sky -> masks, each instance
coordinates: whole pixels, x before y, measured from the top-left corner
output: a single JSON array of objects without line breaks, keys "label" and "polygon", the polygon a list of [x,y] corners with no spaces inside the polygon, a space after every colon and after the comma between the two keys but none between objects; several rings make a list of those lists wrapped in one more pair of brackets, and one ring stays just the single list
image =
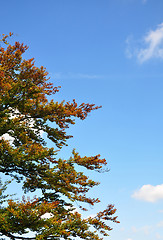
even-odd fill
[{"label": "sky", "polygon": [[0,27],[0,34],[14,33],[13,41],[25,42],[30,47],[24,57],[28,58],[35,57],[36,66],[45,66],[55,86],[61,86],[61,90],[53,97],[58,101],[75,99],[79,104],[83,102],[94,103],[102,108],[92,112],[85,121],[77,121],[76,125],[69,129],[69,133],[75,137],[68,142],[69,146],[63,148],[61,155],[67,159],[70,155],[74,147],[82,156],[90,156],[99,154],[108,161],[109,172],[100,174],[89,174],[93,178],[102,183],[90,192],[91,196],[101,197],[101,203],[93,208],[89,208],[88,215],[93,215],[97,211],[104,209],[109,203],[116,205],[119,224],[110,224],[113,228],[108,239],[115,240],[152,240],[163,239],[163,180],[162,176],[163,166],[163,59],[163,0],[156,0],[49,0],[45,1],[39,0],[31,1],[9,0],[1,2]]}]

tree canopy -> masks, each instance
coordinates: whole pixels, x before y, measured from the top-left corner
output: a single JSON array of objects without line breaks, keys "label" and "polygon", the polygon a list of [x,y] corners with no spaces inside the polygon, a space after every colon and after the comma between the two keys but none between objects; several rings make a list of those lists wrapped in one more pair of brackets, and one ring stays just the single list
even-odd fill
[{"label": "tree canopy", "polygon": [[[58,151],[66,144],[68,139],[73,137],[67,134],[66,130],[69,126],[74,124],[77,118],[84,120],[91,111],[100,108],[92,104],[87,104],[83,103],[78,105],[74,99],[72,102],[49,100],[49,96],[52,96],[58,92],[60,87],[55,87],[49,81],[48,74],[46,70],[43,66],[39,67],[35,66],[34,58],[27,60],[23,58],[23,54],[28,48],[26,45],[16,42],[12,45],[8,43],[8,38],[12,36],[11,32],[9,35],[3,35],[1,40],[0,55],[0,169],[1,175],[9,175],[9,179],[13,179],[18,183],[22,183],[23,198],[16,201],[14,196],[9,196],[5,194],[8,182],[0,183],[0,234],[14,240],[19,239],[28,239],[22,236],[29,231],[34,233],[29,239],[74,239],[75,236],[81,239],[103,239],[103,236],[107,236],[111,228],[108,224],[108,221],[118,222],[115,215],[116,210],[113,205],[108,205],[105,210],[98,213],[93,217],[83,218],[75,207],[76,202],[81,210],[86,211],[83,204],[87,203],[92,206],[100,201],[99,198],[93,198],[89,197],[88,193],[90,189],[99,184],[91,179],[81,171],[77,170],[76,166],[81,166],[90,171],[100,171],[105,168],[106,163],[106,159],[101,159],[99,155],[89,157],[85,156],[83,157],[73,149],[72,155],[67,159],[62,159],[57,156]],[[31,199],[27,197],[30,192],[35,192],[39,193],[37,196]],[[44,136],[52,142],[53,146],[49,148]],[[50,214],[48,218],[41,217],[46,213]]]}]

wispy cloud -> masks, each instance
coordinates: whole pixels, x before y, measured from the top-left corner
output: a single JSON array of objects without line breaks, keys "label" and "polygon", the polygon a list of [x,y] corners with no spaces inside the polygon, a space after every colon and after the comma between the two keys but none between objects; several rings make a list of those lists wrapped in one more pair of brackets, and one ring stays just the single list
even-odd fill
[{"label": "wispy cloud", "polygon": [[147,3],[147,0],[142,0],[143,5],[144,4]]},{"label": "wispy cloud", "polygon": [[133,193],[132,197],[139,200],[143,200],[144,201],[153,203],[158,201],[159,200],[163,200],[163,184],[159,185],[155,185],[157,186],[149,185],[144,185],[138,190]]},{"label": "wispy cloud", "polygon": [[132,231],[134,234],[137,233],[141,232],[146,235],[152,234],[150,233],[153,231],[153,227],[148,225],[146,225],[138,228],[134,226],[132,227]]},{"label": "wispy cloud", "polygon": [[156,233],[156,239],[163,239],[159,233]]},{"label": "wispy cloud", "polygon": [[158,58],[163,59],[163,23],[160,23],[155,30],[151,30],[144,36],[142,41],[141,42],[140,47],[136,47],[139,43],[135,44],[135,41],[130,37],[127,38],[126,42],[127,46],[126,51],[127,57],[129,57],[130,58],[135,56],[140,63],[144,63],[144,62],[153,58]]},{"label": "wispy cloud", "polygon": [[56,79],[98,79],[106,77],[102,75],[92,74],[76,73],[69,72],[67,73],[57,72],[59,73],[52,74],[52,77]]},{"label": "wispy cloud", "polygon": [[159,227],[163,228],[163,221],[161,221],[157,224],[157,227],[161,228]]},{"label": "wispy cloud", "polygon": [[129,237],[125,240],[128,240],[139,239],[141,235],[142,236],[141,239],[149,239],[147,238],[154,239],[159,239],[163,240],[162,230],[163,226],[163,222],[162,221],[158,223],[154,223],[151,225],[142,225],[142,227],[139,223],[138,226],[132,226],[127,233]]},{"label": "wispy cloud", "polygon": [[125,42],[126,42],[126,46],[127,46],[125,50],[125,55],[126,53],[127,58],[131,58],[135,56],[136,54],[135,49],[136,51],[135,47],[136,43],[134,40],[133,36],[131,35],[129,36],[128,36]]},{"label": "wispy cloud", "polygon": [[163,213],[163,209],[157,211],[160,213]]}]

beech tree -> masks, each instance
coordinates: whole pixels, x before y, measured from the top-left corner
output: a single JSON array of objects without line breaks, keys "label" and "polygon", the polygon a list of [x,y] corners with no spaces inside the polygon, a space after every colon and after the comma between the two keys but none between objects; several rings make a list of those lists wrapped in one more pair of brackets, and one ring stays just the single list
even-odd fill
[{"label": "beech tree", "polygon": [[[59,87],[55,87],[49,82],[48,73],[44,67],[36,67],[33,58],[26,60],[22,58],[23,54],[28,48],[26,45],[16,42],[12,45],[7,42],[12,33],[8,35],[3,35],[1,40],[0,55],[0,170],[3,180],[3,175],[8,175],[9,181],[4,183],[0,182],[0,234],[13,240],[20,239],[74,239],[74,238],[91,240],[92,239],[99,240],[108,235],[111,228],[108,224],[109,221],[118,222],[115,215],[116,210],[113,205],[109,205],[102,211],[93,217],[83,218],[77,209],[79,208],[83,211],[86,211],[85,204],[93,205],[100,202],[99,198],[91,198],[88,194],[89,190],[100,183],[92,180],[83,172],[76,169],[78,165],[89,171],[103,171],[107,163],[105,159],[101,159],[99,155],[87,157],[83,157],[73,149],[72,155],[67,159],[62,159],[57,156],[58,151],[66,144],[68,139],[72,137],[66,133],[66,129],[71,125],[75,124],[75,119],[79,119],[84,120],[91,111],[100,108],[92,104],[87,104],[83,103],[78,105],[74,99],[72,102],[58,102],[48,99],[59,91]],[[22,184],[23,199],[17,200],[17,196],[8,196],[5,191],[10,181],[15,181]],[[37,196],[31,199],[27,196],[32,192],[37,192]],[[49,148],[45,139],[49,139],[54,146]],[[31,237],[23,237],[29,231],[34,235]],[[49,214],[48,218],[43,217],[45,213]]]}]

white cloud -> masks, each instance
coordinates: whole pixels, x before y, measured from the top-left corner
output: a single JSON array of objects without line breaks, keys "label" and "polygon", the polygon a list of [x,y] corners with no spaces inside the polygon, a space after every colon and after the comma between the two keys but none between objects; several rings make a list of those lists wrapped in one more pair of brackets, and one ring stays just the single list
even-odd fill
[{"label": "white cloud", "polygon": [[48,219],[54,216],[52,213],[46,213],[42,215],[41,218],[42,219]]},{"label": "white cloud", "polygon": [[[10,141],[11,144],[14,140],[15,139],[11,136],[9,135],[11,134],[6,133],[4,134],[1,136],[0,135],[0,140],[3,139]],[[11,110],[10,117],[8,118],[12,119],[18,117],[16,116],[20,114],[18,110],[17,109],[15,110],[11,109],[13,108],[8,108]]]},{"label": "white cloud", "polygon": [[[25,116],[23,115],[16,109],[9,108],[10,111],[11,109],[11,112],[9,118],[12,119],[17,118],[19,116]],[[10,131],[7,132],[9,133],[6,133],[1,136],[0,135],[0,140],[2,139],[7,140],[12,144],[14,140],[14,137],[10,136]],[[34,127],[34,120],[31,118],[24,120],[29,127],[33,128],[33,130],[36,130],[32,127]],[[42,137],[44,132],[43,132],[41,129],[39,133],[40,135]]]},{"label": "white cloud", "polygon": [[163,59],[163,23],[160,23],[155,30],[150,30],[143,38],[143,40],[140,47],[136,47],[134,43],[134,47],[132,47],[133,40],[129,38],[127,38],[126,42],[127,46],[126,51],[127,57],[132,58],[130,57],[136,56],[138,62],[142,63],[153,58],[158,58]]},{"label": "white cloud", "polygon": [[163,184],[154,186],[150,185],[144,185],[138,190],[133,193],[132,197],[136,199],[142,200],[147,202],[151,202],[153,203],[159,200],[163,200]]},{"label": "white cloud", "polygon": [[138,53],[138,58],[140,62],[143,62],[149,60],[149,59],[154,57],[159,58],[163,58],[163,23],[159,25],[155,31],[151,31],[144,37],[144,41],[147,45],[147,47],[145,48],[140,49]]},{"label": "white cloud", "polygon": [[0,137],[0,141],[2,139],[7,140],[12,143],[14,140],[13,136],[12,138],[8,133],[4,134]]}]

